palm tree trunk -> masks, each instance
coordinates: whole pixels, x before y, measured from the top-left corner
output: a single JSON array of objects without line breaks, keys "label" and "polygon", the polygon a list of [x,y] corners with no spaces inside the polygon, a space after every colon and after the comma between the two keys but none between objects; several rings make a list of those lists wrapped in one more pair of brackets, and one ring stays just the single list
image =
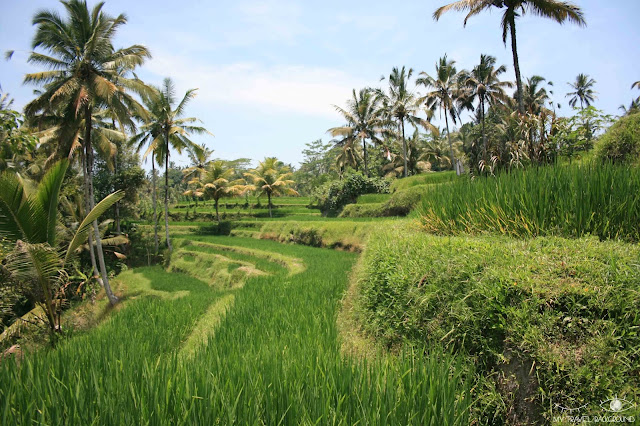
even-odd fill
[{"label": "palm tree trunk", "polygon": [[369,177],[369,174],[367,162],[367,157],[366,140],[367,139],[363,138],[363,147],[364,163],[364,167],[366,176]]},{"label": "palm tree trunk", "polygon": [[155,160],[152,153],[152,197],[153,209],[154,231],[155,253],[157,256],[159,249],[158,227],[157,206],[156,174],[155,169]]},{"label": "palm tree trunk", "polygon": [[[120,201],[116,202],[114,207],[115,209],[115,213],[116,233],[117,235],[121,235],[120,215],[119,202]],[[117,177],[118,175],[118,158],[119,150],[116,154],[114,161],[114,176]],[[118,188],[113,187],[114,191]]]},{"label": "palm tree trunk", "polygon": [[450,134],[448,120],[448,114],[446,110],[445,113],[445,118],[447,133],[447,139],[450,151],[450,156],[451,164],[455,171],[455,162],[453,150],[452,145],[450,138]]},{"label": "palm tree trunk", "polygon": [[486,132],[485,129],[485,110],[484,97],[482,96],[480,97],[481,111],[482,128],[483,150],[483,160],[485,160],[486,162],[487,150]]},{"label": "palm tree trunk", "polygon": [[[83,176],[85,199],[85,211],[88,212],[90,211],[90,205],[88,196],[89,192],[89,176],[87,172],[87,166],[86,161],[85,154],[83,150],[81,150],[81,159],[83,171]],[[93,243],[93,239],[90,232],[88,234],[88,241],[90,257],[91,262],[94,276],[102,288],[104,286],[102,279],[98,270],[95,254],[95,249]]]},{"label": "palm tree trunk", "polygon": [[170,240],[169,229],[168,204],[168,193],[169,183],[168,179],[169,159],[169,136],[168,132],[165,132],[165,141],[166,145],[165,160],[165,188],[164,201],[165,219],[165,223],[166,243],[170,253],[172,249]]},{"label": "palm tree trunk", "polygon": [[219,216],[219,206],[218,204],[219,200],[217,197],[215,200],[214,198],[215,206],[216,216],[216,220],[219,224],[220,221]]},{"label": "palm tree trunk", "polygon": [[407,150],[405,134],[404,119],[401,120],[402,136],[403,147],[404,163],[404,177],[407,177],[408,175],[407,153]]},{"label": "palm tree trunk", "polygon": [[517,51],[516,33],[515,20],[514,12],[512,12],[510,19],[510,27],[512,50],[517,88],[517,95],[518,107],[520,114],[524,114],[524,108],[522,84],[522,80],[520,71],[519,62]]},{"label": "palm tree trunk", "polygon": [[[92,176],[93,154],[91,139],[92,113],[90,105],[85,108],[85,143],[86,151],[87,173],[89,177],[88,182],[88,186],[89,192],[88,196],[90,209],[87,214],[94,208],[95,204]],[[118,299],[112,291],[109,282],[105,264],[100,232],[97,220],[93,220],[93,224],[98,261],[105,291],[111,304],[114,305],[118,302]]]},{"label": "palm tree trunk", "polygon": [[267,192],[268,198],[268,205],[269,215],[271,219],[272,217],[272,209],[271,196],[271,192]]}]

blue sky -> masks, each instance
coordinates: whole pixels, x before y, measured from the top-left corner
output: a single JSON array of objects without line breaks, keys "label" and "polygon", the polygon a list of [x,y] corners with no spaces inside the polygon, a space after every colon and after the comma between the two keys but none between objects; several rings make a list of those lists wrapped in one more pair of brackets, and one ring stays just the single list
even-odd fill
[{"label": "blue sky", "polygon": [[[491,54],[508,67],[507,79],[514,79],[511,52],[502,42],[498,11],[475,17],[463,28],[463,14],[453,12],[434,22],[432,12],[448,0],[390,1],[301,1],[273,0],[232,2],[187,0],[176,2],[107,0],[104,9],[111,15],[126,13],[130,22],[120,30],[116,39],[117,48],[139,43],[148,46],[153,56],[138,73],[148,83],[159,84],[166,75],[172,77],[181,93],[190,88],[199,88],[198,96],[189,107],[186,115],[199,117],[216,137],[194,137],[195,142],[206,143],[221,158],[249,157],[255,160],[271,155],[296,165],[300,161],[305,143],[321,138],[328,141],[327,129],[343,123],[331,104],[344,105],[353,88],[384,85],[378,80],[395,66],[413,67],[416,72],[433,72],[437,59],[446,53],[462,68],[470,69],[479,61],[480,53]],[[598,97],[595,106],[611,114],[619,114],[618,108],[640,94],[630,90],[631,83],[640,79],[640,24],[640,0],[575,0],[583,9],[588,26],[561,25],[535,16],[526,16],[517,22],[520,62],[523,76],[540,75],[554,82],[555,101],[562,104],[561,115],[572,114],[564,94],[570,90],[567,83],[582,71],[597,80]],[[62,9],[56,0],[3,0],[0,22],[0,50],[16,49],[16,53],[10,62],[0,61],[0,86],[15,99],[15,107],[20,108],[32,98],[33,87],[21,85],[23,74],[38,70],[26,62],[33,31],[31,20],[36,11],[43,8]],[[178,164],[187,165],[185,156],[173,158]]]}]

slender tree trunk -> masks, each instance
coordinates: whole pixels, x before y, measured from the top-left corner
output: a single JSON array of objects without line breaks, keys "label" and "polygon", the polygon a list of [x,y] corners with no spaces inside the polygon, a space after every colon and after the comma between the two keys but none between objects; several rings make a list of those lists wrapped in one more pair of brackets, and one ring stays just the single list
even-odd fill
[{"label": "slender tree trunk", "polygon": [[272,217],[272,209],[271,196],[271,192],[267,192],[268,198],[268,205],[269,215],[271,219]]},{"label": "slender tree trunk", "polygon": [[156,178],[155,163],[155,159],[152,154],[152,194],[153,212],[154,228],[154,232],[155,254],[157,255],[159,251],[158,223],[157,210],[157,201]]},{"label": "slender tree trunk", "polygon": [[522,82],[518,56],[517,49],[516,35],[515,18],[512,13],[512,15],[510,18],[510,27],[512,50],[517,88],[517,95],[518,107],[520,114],[524,114],[525,110],[524,109]]},{"label": "slender tree trunk", "polygon": [[404,161],[404,177],[407,177],[408,175],[407,153],[407,150],[405,134],[404,119],[401,120],[402,136],[403,147]]},{"label": "slender tree trunk", "polygon": [[167,130],[165,133],[166,150],[165,155],[165,191],[164,198],[165,220],[165,225],[166,243],[170,253],[172,249],[170,240],[169,229],[168,203],[168,195],[169,183],[168,179],[169,161],[169,135]]},{"label": "slender tree trunk", "polygon": [[[119,201],[115,203],[115,213],[116,233],[117,235],[121,235],[120,213],[120,210]],[[119,150],[116,154],[114,162],[114,174],[117,179],[118,173],[118,160]],[[113,189],[116,190],[115,186]]]},{"label": "slender tree trunk", "polygon": [[219,216],[219,203],[218,205],[219,199],[217,198],[214,199],[216,215],[216,220],[219,224],[220,221]]},{"label": "slender tree trunk", "polygon": [[[120,203],[119,201],[115,203],[114,208],[115,213],[116,233],[117,235],[121,235],[120,216]],[[117,180],[118,174],[118,158],[120,154],[120,148],[118,145],[116,154],[114,158],[114,176]],[[112,124],[115,131],[116,128],[115,119],[112,118]],[[114,184],[113,191],[118,189]],[[124,135],[124,130],[123,133]],[[126,133],[125,136],[126,138]]]},{"label": "slender tree trunk", "polygon": [[[85,211],[88,213],[90,210],[90,205],[88,196],[89,192],[89,176],[87,170],[86,158],[85,154],[83,150],[81,150],[81,159],[83,171],[84,192],[85,194],[84,200],[85,202]],[[98,269],[95,254],[95,248],[93,242],[93,238],[90,231],[88,234],[88,243],[91,263],[93,271],[94,276],[102,288],[104,285]]]},{"label": "slender tree trunk", "polygon": [[446,110],[445,112],[445,118],[447,133],[447,139],[450,151],[450,158],[452,166],[455,171],[455,162],[453,150],[452,145],[450,138],[449,124],[448,121],[448,114]]},{"label": "slender tree trunk", "polygon": [[485,126],[485,109],[484,98],[482,95],[480,99],[481,109],[482,130],[483,148],[483,158],[486,162],[487,150],[487,144]]},{"label": "slender tree trunk", "polygon": [[[94,207],[95,203],[92,178],[93,156],[93,151],[91,141],[92,112],[90,106],[87,106],[85,110],[85,145],[86,151],[87,173],[89,177],[88,182],[88,186],[89,192],[88,196],[90,209],[87,211],[87,215]],[[109,282],[105,264],[100,232],[97,220],[93,220],[93,225],[96,245],[96,249],[100,270],[102,277],[105,292],[111,304],[114,305],[118,302],[118,299],[112,291]]]},{"label": "slender tree trunk", "polygon": [[369,174],[367,162],[367,155],[366,140],[367,139],[363,138],[363,145],[364,163],[364,167],[366,176],[369,177]]}]

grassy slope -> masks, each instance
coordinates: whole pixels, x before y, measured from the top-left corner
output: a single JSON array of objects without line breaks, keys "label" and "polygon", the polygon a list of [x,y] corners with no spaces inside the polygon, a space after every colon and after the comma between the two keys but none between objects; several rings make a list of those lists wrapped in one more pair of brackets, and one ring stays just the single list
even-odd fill
[{"label": "grassy slope", "polygon": [[465,399],[455,398],[462,393],[458,368],[450,364],[448,357],[425,357],[417,353],[365,362],[342,357],[336,325],[338,302],[345,288],[348,272],[356,258],[353,254],[307,247],[283,245],[270,241],[225,237],[208,237],[200,241],[271,252],[302,259],[308,269],[291,277],[287,272],[250,278],[243,288],[235,290],[233,306],[221,320],[215,333],[204,347],[201,340],[185,359],[181,352],[200,318],[208,311],[215,318],[221,318],[215,304],[228,294],[186,275],[168,273],[158,268],[146,268],[126,274],[123,279],[140,279],[139,287],[151,286],[155,296],[139,296],[92,332],[65,342],[55,350],[31,355],[18,368],[11,362],[0,363],[0,423],[97,424],[267,424],[334,423],[353,424],[358,421],[376,424],[467,424]]},{"label": "grassy slope", "polygon": [[[552,238],[517,240],[505,237],[439,237],[398,228],[372,237],[363,256],[357,304],[362,323],[376,338],[393,346],[406,341],[448,346],[474,359],[483,374],[492,374],[506,404],[502,409],[494,397],[482,395],[483,387],[475,387],[490,423],[503,421],[511,415],[535,421],[540,411],[545,411],[552,401],[568,407],[586,406],[593,415],[600,413],[600,402],[617,395],[633,402],[639,397],[640,335],[637,330],[639,315],[640,250],[637,246],[618,242],[600,242],[594,238],[571,240]],[[529,406],[525,401],[534,401],[537,406]]]}]

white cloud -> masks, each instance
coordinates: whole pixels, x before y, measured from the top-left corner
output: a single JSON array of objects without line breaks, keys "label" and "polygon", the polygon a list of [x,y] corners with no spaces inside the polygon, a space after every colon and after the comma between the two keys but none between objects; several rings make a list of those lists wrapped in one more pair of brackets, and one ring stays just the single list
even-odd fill
[{"label": "white cloud", "polygon": [[341,71],[330,68],[290,65],[265,66],[255,63],[240,63],[217,65],[195,63],[188,58],[169,55],[156,52],[155,57],[147,64],[147,69],[160,77],[169,75],[173,78],[181,92],[189,88],[199,87],[198,97],[217,106],[228,104],[245,106],[262,110],[269,113],[285,112],[301,115],[337,118],[332,104],[341,104],[349,98],[351,90],[367,86],[367,82]]}]

